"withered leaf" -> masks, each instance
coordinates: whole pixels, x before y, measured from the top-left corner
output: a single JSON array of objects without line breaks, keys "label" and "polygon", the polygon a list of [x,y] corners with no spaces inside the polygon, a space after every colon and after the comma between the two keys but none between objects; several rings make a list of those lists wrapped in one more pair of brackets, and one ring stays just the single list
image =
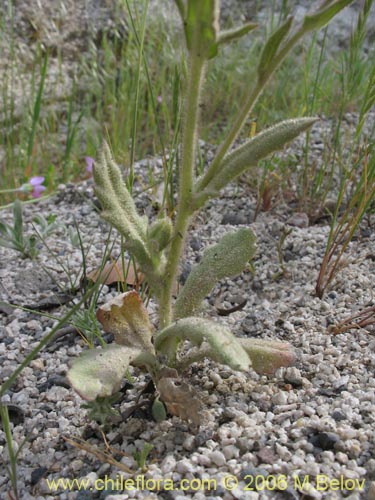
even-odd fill
[{"label": "withered leaf", "polygon": [[136,291],[130,291],[119,295],[99,308],[96,315],[98,321],[102,324],[105,331],[113,333],[116,343],[124,346],[140,348],[141,350],[154,353],[154,348],[151,339],[152,339],[153,327],[149,319],[149,316],[140,296]]},{"label": "withered leaf", "polygon": [[157,383],[157,389],[160,395],[160,399],[164,402],[168,410],[172,415],[177,416],[186,421],[191,422],[197,427],[201,425],[202,421],[202,415],[203,405],[196,392],[190,385],[178,378],[161,377]]},{"label": "withered leaf", "polygon": [[124,267],[120,259],[107,264],[103,267],[94,270],[87,274],[88,279],[95,283],[99,280],[99,282],[108,285],[119,282],[122,283],[126,282],[127,285],[132,286],[138,285],[142,283],[144,279],[144,275],[141,273],[136,271],[132,262],[124,261]]}]

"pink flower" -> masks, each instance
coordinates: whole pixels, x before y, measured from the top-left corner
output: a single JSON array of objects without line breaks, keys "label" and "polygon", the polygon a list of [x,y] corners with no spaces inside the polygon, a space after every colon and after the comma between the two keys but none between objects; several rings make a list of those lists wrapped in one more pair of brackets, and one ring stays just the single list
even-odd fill
[{"label": "pink flower", "polygon": [[92,175],[93,173],[94,159],[92,157],[88,156],[85,157],[86,165],[86,171]]},{"label": "pink flower", "polygon": [[160,95],[158,96],[157,97],[157,101],[160,105],[162,103],[163,99],[161,95]]},{"label": "pink flower", "polygon": [[36,176],[31,178],[30,178],[28,182],[24,184],[18,189],[16,190],[26,193],[31,193],[32,198],[39,198],[41,195],[46,189],[46,188],[43,184],[43,183],[45,179],[43,176]]},{"label": "pink flower", "polygon": [[29,180],[29,184],[32,186],[32,190],[31,194],[33,198],[39,198],[41,195],[46,189],[46,188],[43,184],[43,183],[45,179],[43,176],[35,176],[37,177],[33,177]]}]

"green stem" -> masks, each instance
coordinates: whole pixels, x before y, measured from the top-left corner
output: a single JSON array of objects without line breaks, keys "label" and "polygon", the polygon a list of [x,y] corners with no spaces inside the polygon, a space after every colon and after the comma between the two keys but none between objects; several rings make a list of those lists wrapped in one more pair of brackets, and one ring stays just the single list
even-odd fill
[{"label": "green stem", "polygon": [[10,193],[15,192],[20,192],[20,189],[19,188],[15,188],[13,189],[8,189],[0,190],[0,194]]},{"label": "green stem", "polygon": [[189,63],[189,76],[188,85],[184,107],[182,134],[182,156],[180,165],[179,180],[179,203],[171,246],[168,255],[166,266],[166,271],[162,290],[159,305],[160,328],[164,328],[170,324],[172,320],[172,295],[173,285],[177,276],[179,260],[183,249],[185,237],[193,211],[192,206],[193,185],[197,143],[197,135],[199,111],[199,103],[200,91],[203,79],[204,73],[205,60],[193,54],[190,54]]}]

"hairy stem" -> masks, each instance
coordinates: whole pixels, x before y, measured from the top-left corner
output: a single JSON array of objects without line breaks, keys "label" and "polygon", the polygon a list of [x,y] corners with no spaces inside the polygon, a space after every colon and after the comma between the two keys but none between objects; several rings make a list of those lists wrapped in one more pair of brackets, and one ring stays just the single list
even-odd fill
[{"label": "hairy stem", "polygon": [[203,79],[205,62],[203,58],[190,53],[188,86],[184,106],[183,124],[182,133],[182,156],[180,165],[179,180],[179,202],[172,240],[166,264],[166,268],[159,306],[160,327],[164,328],[170,324],[172,320],[172,295],[173,285],[177,276],[179,262],[183,248],[185,237],[193,210],[192,205],[193,185],[195,164],[197,143],[197,135],[199,111],[199,103],[200,91]]}]

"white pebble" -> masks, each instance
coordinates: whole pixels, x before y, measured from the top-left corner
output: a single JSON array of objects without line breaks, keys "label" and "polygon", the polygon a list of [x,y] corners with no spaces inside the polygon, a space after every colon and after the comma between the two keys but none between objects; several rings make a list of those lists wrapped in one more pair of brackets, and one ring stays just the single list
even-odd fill
[{"label": "white pebble", "polygon": [[223,453],[219,451],[215,450],[209,454],[209,456],[212,462],[219,467],[225,465],[226,461],[226,459]]}]

